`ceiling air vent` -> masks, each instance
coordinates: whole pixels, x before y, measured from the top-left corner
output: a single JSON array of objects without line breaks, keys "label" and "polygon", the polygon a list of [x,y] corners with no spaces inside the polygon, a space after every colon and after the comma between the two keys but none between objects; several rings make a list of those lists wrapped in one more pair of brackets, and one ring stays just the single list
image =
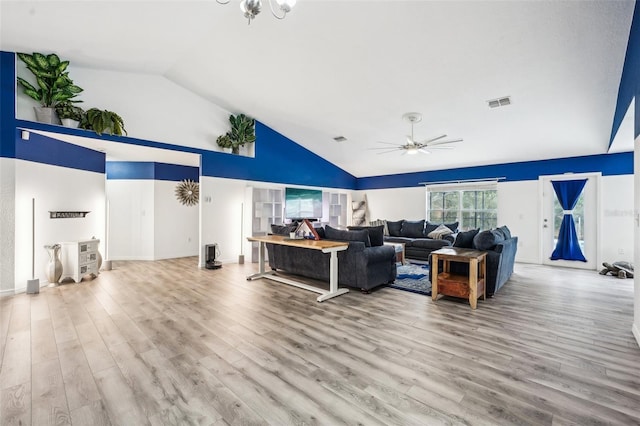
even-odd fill
[{"label": "ceiling air vent", "polygon": [[495,108],[509,105],[511,104],[511,100],[509,96],[505,97],[504,97],[491,100],[487,101],[490,108]]},{"label": "ceiling air vent", "polygon": [[343,142],[347,140],[347,138],[343,136],[336,136],[338,137],[333,137],[334,141],[339,142]]}]

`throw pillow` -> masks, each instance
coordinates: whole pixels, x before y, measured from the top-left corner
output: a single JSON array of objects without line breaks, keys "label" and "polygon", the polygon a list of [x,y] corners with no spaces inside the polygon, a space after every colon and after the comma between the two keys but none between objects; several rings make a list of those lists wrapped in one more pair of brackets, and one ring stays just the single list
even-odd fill
[{"label": "throw pillow", "polygon": [[386,221],[389,233],[390,236],[394,236],[398,237],[401,236],[400,231],[404,220],[399,220],[401,221]]},{"label": "throw pillow", "polygon": [[424,233],[424,226],[425,222],[424,220],[416,221],[407,221],[405,220],[402,224],[400,232],[400,236],[404,237],[413,238],[420,238],[424,236],[423,231]]},{"label": "throw pillow", "polygon": [[283,225],[271,224],[271,233],[275,235],[282,235],[289,236],[290,231],[291,232],[295,232],[295,231],[297,227],[296,225]]},{"label": "throw pillow", "polygon": [[451,229],[443,224],[439,226],[433,231],[428,234],[428,237],[434,239],[441,239],[446,235],[452,234],[453,233]]},{"label": "throw pillow", "polygon": [[364,230],[353,231],[349,230],[340,230],[332,227],[326,224],[325,229],[325,234],[327,239],[343,241],[356,241],[363,242],[366,247],[370,247],[371,244],[368,231]]},{"label": "throw pillow", "polygon": [[473,242],[474,238],[479,232],[479,228],[467,231],[459,232],[453,244],[454,247],[467,248],[473,248]]},{"label": "throw pillow", "polygon": [[383,225],[378,226],[351,226],[347,228],[350,230],[363,230],[367,231],[370,239],[371,246],[382,246],[384,243]]},{"label": "throw pillow", "polygon": [[504,236],[505,239],[509,239],[512,238],[509,228],[506,226],[502,226],[498,228],[497,229],[501,231]]},{"label": "throw pillow", "polygon": [[445,223],[444,225],[451,229],[452,233],[456,233],[458,230],[459,222],[456,221],[456,222],[448,224]]},{"label": "throw pillow", "polygon": [[383,227],[383,235],[385,236],[389,236],[389,232],[386,220],[382,220],[378,219],[379,220],[372,221],[370,222],[370,226],[378,226],[382,225]]},{"label": "throw pillow", "polygon": [[479,250],[491,250],[498,244],[504,241],[502,233],[495,230],[486,230],[481,232],[480,232],[474,237],[473,242],[473,247]]},{"label": "throw pillow", "polygon": [[437,229],[440,224],[432,223],[427,221],[425,224],[425,227],[424,234],[427,235]]}]

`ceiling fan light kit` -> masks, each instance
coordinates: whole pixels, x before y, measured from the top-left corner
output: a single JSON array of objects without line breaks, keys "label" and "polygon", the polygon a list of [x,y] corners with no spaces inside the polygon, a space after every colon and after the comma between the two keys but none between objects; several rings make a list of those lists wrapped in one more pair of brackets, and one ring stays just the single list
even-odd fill
[{"label": "ceiling fan light kit", "polygon": [[[292,10],[295,5],[297,0],[268,0],[272,15],[278,19],[284,19],[288,13]],[[248,20],[248,24],[261,12],[262,6],[262,0],[241,0],[240,5],[240,9]],[[220,4],[228,4],[230,0],[223,1],[219,0],[215,0]],[[277,7],[274,7],[273,2],[275,1]]]},{"label": "ceiling fan light kit", "polygon": [[369,148],[373,150],[384,150],[378,154],[402,151],[403,156],[405,154],[414,155],[418,153],[427,154],[431,154],[430,150],[437,149],[453,149],[453,146],[442,146],[464,141],[463,139],[445,140],[441,140],[447,137],[446,134],[422,141],[416,141],[414,137],[414,124],[422,121],[422,114],[415,112],[409,112],[402,115],[403,120],[409,122],[411,126],[411,134],[407,136],[407,142],[404,144],[397,144],[385,142],[378,142],[380,143],[393,146],[394,147],[374,148]]}]

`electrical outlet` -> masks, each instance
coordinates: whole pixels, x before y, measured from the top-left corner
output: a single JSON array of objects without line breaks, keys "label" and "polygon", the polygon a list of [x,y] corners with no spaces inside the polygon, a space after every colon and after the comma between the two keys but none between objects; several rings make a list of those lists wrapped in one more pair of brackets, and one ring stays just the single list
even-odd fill
[{"label": "electrical outlet", "polygon": [[619,248],[618,250],[618,254],[622,255],[624,254],[624,250],[623,248]]}]

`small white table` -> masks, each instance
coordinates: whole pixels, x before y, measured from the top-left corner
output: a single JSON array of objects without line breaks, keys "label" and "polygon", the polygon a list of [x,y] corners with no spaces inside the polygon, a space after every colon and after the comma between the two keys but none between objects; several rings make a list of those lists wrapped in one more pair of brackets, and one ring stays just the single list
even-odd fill
[{"label": "small white table", "polygon": [[[320,294],[316,300],[321,302],[346,293],[350,290],[343,288],[338,288],[338,263],[337,252],[348,249],[348,243],[342,242],[323,240],[291,239],[283,236],[275,235],[267,235],[269,236],[251,237],[247,237],[248,241],[260,243],[259,248],[259,272],[255,274],[248,276],[246,280],[252,280],[262,278],[268,279],[290,285]],[[279,245],[283,245],[315,250],[319,250],[330,255],[330,274],[329,291],[324,290],[298,281],[275,275],[275,271],[265,271],[265,257],[267,243]]]}]

